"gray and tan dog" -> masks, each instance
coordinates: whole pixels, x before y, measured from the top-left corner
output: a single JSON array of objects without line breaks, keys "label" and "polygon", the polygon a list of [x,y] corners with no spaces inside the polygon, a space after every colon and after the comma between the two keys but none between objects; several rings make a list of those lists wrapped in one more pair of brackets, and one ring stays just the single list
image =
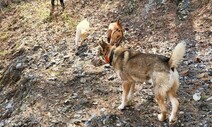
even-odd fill
[{"label": "gray and tan dog", "polygon": [[179,43],[175,48],[170,58],[160,55],[152,54],[148,54],[142,53],[138,51],[134,51],[129,49],[126,49],[120,46],[118,47],[112,46],[102,41],[99,43],[101,47],[101,55],[105,58],[105,62],[110,64],[114,68],[116,72],[123,81],[122,88],[123,88],[122,99],[121,105],[117,108],[122,109],[126,106],[128,102],[132,97],[135,87],[135,82],[139,81],[140,82],[146,82],[150,81],[153,83],[154,87],[155,98],[160,108],[161,112],[158,116],[159,121],[164,121],[167,117],[167,112],[165,104],[165,99],[167,94],[172,104],[172,109],[171,114],[169,118],[169,123],[174,123],[176,120],[176,114],[178,110],[179,104],[176,93],[178,89],[179,85],[179,77],[178,73],[176,69],[180,61],[183,57],[185,52],[185,43],[183,42]]}]

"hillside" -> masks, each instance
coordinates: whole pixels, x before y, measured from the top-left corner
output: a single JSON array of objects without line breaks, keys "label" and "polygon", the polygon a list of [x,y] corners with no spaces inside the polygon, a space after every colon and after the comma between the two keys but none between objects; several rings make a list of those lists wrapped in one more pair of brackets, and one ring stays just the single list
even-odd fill
[{"label": "hillside", "polygon": [[[178,97],[180,104],[180,109],[178,113],[178,122],[173,126],[181,126],[190,127],[194,126],[207,127],[212,126],[212,37],[212,2],[209,0],[184,0],[185,3],[178,3],[171,0],[161,3],[162,0],[121,0],[117,1],[99,0],[85,0],[65,1],[65,10],[62,14],[59,2],[52,17],[49,16],[51,5],[49,0],[24,0],[26,1],[10,3],[7,7],[1,6],[0,19],[0,127],[43,127],[48,126],[57,127],[79,127],[83,126],[94,127],[101,127],[105,126],[114,127],[135,127],[139,126],[164,127],[169,127],[168,120],[164,122],[159,122],[156,115],[160,112],[158,106],[155,102],[152,87],[151,85],[141,85],[141,83],[136,83],[136,90],[134,99],[131,105],[122,111],[116,109],[120,103],[121,92],[121,81],[110,66],[99,61],[98,51],[99,47],[97,43],[103,39],[106,40],[106,33],[109,23],[116,21],[119,17],[125,31],[123,43],[133,49],[148,53],[156,53],[169,57],[177,43],[183,40],[186,41],[186,54],[178,69],[180,76],[180,87],[178,93]],[[74,46],[76,25],[86,17],[90,23],[93,30],[83,45],[76,50]],[[193,95],[201,96],[200,100],[194,100]]]}]

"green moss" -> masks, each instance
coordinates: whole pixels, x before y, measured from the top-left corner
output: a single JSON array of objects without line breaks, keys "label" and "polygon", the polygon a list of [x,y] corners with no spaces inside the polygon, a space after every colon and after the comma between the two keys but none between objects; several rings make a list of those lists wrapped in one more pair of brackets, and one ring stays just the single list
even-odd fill
[{"label": "green moss", "polygon": [[65,11],[62,15],[63,22],[64,20],[67,24],[68,22],[68,24],[70,28],[70,29],[74,28],[74,30],[77,25],[77,22],[72,19],[70,15],[66,12]]},{"label": "green moss", "polygon": [[29,20],[27,21],[45,21],[49,16],[50,10],[48,8],[47,2],[40,2],[39,6],[34,6],[33,4],[35,3],[31,2],[29,3],[21,4],[19,7],[21,11],[21,15],[27,19]]},{"label": "green moss", "polygon": [[207,100],[209,97],[210,96],[204,95],[202,97],[203,100]]}]

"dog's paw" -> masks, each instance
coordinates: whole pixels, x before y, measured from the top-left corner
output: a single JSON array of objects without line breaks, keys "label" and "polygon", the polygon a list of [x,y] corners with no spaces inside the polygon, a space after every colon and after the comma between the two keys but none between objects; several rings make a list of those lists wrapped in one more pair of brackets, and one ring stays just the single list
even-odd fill
[{"label": "dog's paw", "polygon": [[124,109],[125,105],[121,104],[122,105],[119,105],[118,109],[120,110]]},{"label": "dog's paw", "polygon": [[167,117],[162,114],[158,114],[158,117],[159,121],[164,121],[166,118]]},{"label": "dog's paw", "polygon": [[177,122],[177,118],[175,118],[169,117],[169,124],[175,124]]}]

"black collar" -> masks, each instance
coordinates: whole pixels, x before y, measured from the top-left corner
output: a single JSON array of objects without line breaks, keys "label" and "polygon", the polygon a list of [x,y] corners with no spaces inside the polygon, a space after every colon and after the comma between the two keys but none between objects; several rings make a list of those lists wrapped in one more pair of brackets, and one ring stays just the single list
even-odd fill
[{"label": "black collar", "polygon": [[112,49],[112,50],[109,57],[109,63],[112,67],[113,55],[114,57],[114,50],[116,49]]}]

